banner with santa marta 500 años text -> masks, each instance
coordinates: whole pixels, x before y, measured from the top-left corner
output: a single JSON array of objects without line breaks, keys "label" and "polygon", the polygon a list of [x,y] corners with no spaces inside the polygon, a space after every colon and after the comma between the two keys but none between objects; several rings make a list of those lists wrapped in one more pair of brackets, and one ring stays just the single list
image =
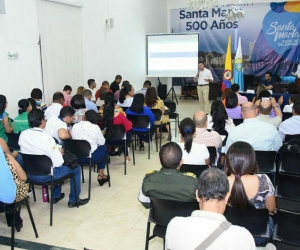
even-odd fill
[{"label": "banner with santa marta 500 a\u00f1os text", "polygon": [[225,57],[229,35],[231,35],[231,44],[232,58],[235,58],[238,42],[238,38],[241,37],[242,45],[244,74],[261,75],[268,71],[281,76],[288,75],[295,70],[300,54],[300,1],[294,2],[266,3],[239,5],[244,11],[244,19],[229,21],[225,18],[225,12],[232,6],[217,7],[210,9],[197,10],[183,9],[177,9],[171,10],[171,29],[173,33],[199,32],[199,60],[203,60],[212,71],[216,80],[221,80],[224,69]]}]

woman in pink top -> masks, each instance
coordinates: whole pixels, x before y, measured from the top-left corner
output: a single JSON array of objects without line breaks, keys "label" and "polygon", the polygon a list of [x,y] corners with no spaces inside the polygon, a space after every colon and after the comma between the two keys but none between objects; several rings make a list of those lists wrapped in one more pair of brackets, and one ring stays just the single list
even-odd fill
[{"label": "woman in pink top", "polygon": [[[113,125],[120,125],[120,124],[124,126],[126,134],[126,143],[130,143],[131,139],[131,135],[130,131],[132,127],[132,124],[121,111],[120,113],[115,104],[115,101],[113,97],[106,97],[105,99],[105,103],[103,115],[104,124],[105,130],[106,128],[105,136],[107,143],[108,144],[113,145],[117,145],[122,144],[125,142],[122,140],[116,140],[110,139],[114,133],[114,129]],[[129,163],[130,159],[127,148],[126,146],[125,151],[125,152],[127,163]]]}]

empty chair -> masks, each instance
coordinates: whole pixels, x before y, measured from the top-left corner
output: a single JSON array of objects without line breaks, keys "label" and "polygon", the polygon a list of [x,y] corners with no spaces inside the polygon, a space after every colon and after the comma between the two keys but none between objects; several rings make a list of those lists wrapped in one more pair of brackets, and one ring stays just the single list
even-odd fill
[{"label": "empty chair", "polygon": [[196,165],[186,164],[182,164],[182,166],[180,168],[180,172],[189,172],[195,174],[198,179],[200,175],[201,175],[203,171],[209,168],[207,165]]},{"label": "empty chair", "polygon": [[300,175],[300,153],[290,152],[286,151],[282,151],[281,153],[281,157],[279,169],[280,172],[285,172],[289,173],[298,174]]},{"label": "empty chair", "polygon": [[[149,246],[149,241],[155,237],[159,237],[165,239],[166,229],[169,222],[176,216],[186,217],[191,215],[194,210],[199,210],[199,204],[197,201],[193,202],[184,202],[158,199],[154,198],[150,198],[151,202],[151,208],[150,206],[149,216],[147,224],[146,239],[145,249],[147,250]],[[151,222],[155,223],[155,226],[153,230],[153,233],[150,237],[150,226]]]},{"label": "empty chair", "polygon": [[275,163],[276,151],[255,151],[257,164],[259,169],[259,173],[267,173],[274,172],[275,170]]}]

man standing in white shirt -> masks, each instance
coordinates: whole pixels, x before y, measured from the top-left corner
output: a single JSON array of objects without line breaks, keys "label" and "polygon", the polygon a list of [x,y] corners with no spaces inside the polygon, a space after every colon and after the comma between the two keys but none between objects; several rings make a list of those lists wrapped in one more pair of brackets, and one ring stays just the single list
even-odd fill
[{"label": "man standing in white shirt", "polygon": [[[53,165],[53,175],[55,180],[72,173],[75,175],[75,181],[76,185],[77,197],[75,195],[75,191],[74,186],[73,179],[70,180],[70,192],[68,206],[71,208],[76,206],[76,198],[78,198],[78,206],[84,205],[88,203],[89,199],[80,199],[79,197],[81,190],[81,183],[80,179],[81,173],[81,169],[79,165],[74,169],[72,169],[66,166],[62,166],[64,162],[62,154],[65,152],[57,146],[54,139],[42,130],[46,127],[46,122],[44,118],[44,112],[41,110],[31,110],[28,115],[28,121],[31,128],[26,130],[21,133],[19,140],[20,152],[25,154],[40,155],[45,155],[49,157],[52,161]],[[55,203],[64,198],[64,193],[61,193],[61,186],[55,186],[53,195]],[[27,174],[28,178],[40,182],[49,182],[51,177],[47,176],[35,176]]]},{"label": "man standing in white shirt", "polygon": [[71,107],[66,106],[62,108],[58,117],[56,116],[52,116],[47,122],[45,130],[46,133],[57,140],[59,144],[61,144],[63,139],[64,140],[71,138],[70,131],[72,130],[68,130],[68,125],[72,123],[73,121],[75,110]]},{"label": "man standing in white shirt", "polygon": [[210,70],[206,68],[203,61],[200,61],[198,65],[198,71],[193,81],[198,83],[197,91],[198,93],[199,101],[200,105],[203,105],[204,109],[204,111],[208,114],[210,109],[209,104],[209,82],[213,82],[213,78]]},{"label": "man standing in white shirt", "polygon": [[62,106],[64,102],[64,96],[61,92],[57,92],[53,94],[53,101],[51,105],[47,108],[45,112],[45,116],[46,120],[47,120],[53,116],[58,117],[63,106]]},{"label": "man standing in white shirt", "polygon": [[88,83],[89,88],[86,88],[92,92],[92,94],[91,101],[96,102],[96,96],[95,98],[96,90],[96,83],[94,79],[89,79],[87,83]]},{"label": "man standing in white shirt", "polygon": [[[223,214],[230,194],[229,191],[229,183],[225,173],[215,168],[209,168],[202,173],[198,181],[198,187],[196,191],[196,196],[200,210],[195,210],[190,217],[174,217],[169,224],[168,224],[165,241],[166,242],[165,249],[171,250],[175,249],[180,250],[194,250],[212,234],[221,224],[228,223]],[[229,222],[229,229],[225,230],[206,248],[201,247],[198,249],[217,250],[222,249],[239,250],[243,249],[252,250],[256,250],[254,239],[247,229],[237,226],[231,225]]]}]

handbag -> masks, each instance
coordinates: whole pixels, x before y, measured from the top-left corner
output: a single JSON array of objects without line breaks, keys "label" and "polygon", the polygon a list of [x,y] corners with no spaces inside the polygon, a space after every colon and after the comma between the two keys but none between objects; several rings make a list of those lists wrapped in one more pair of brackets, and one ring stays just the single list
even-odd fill
[{"label": "handbag", "polygon": [[78,159],[76,155],[72,153],[67,150],[65,150],[63,155],[64,163],[64,164],[62,165],[67,166],[71,169],[75,169],[78,165]]}]

